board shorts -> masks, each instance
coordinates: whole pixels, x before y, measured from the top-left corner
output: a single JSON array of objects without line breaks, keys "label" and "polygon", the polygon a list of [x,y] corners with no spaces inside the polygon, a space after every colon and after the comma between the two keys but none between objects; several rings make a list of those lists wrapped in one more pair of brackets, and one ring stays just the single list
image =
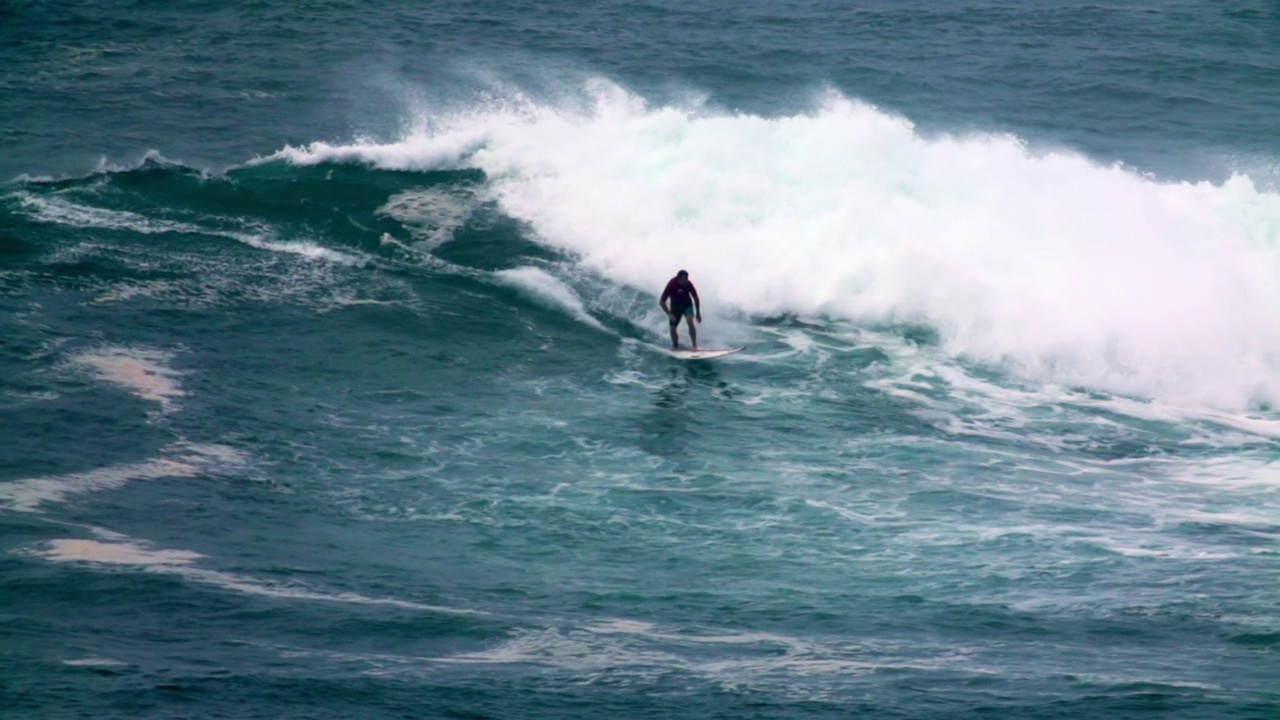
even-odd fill
[{"label": "board shorts", "polygon": [[678,325],[682,316],[694,316],[694,307],[690,305],[685,307],[672,306],[671,313],[669,317],[669,324],[673,327]]}]

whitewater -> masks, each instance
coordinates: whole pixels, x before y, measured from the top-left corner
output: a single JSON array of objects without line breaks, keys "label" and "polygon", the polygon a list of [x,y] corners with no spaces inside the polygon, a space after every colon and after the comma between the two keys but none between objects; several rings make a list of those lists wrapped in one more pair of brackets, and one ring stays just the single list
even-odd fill
[{"label": "whitewater", "polygon": [[422,119],[407,137],[394,143],[314,144],[272,155],[297,163],[358,162],[392,170],[480,169],[491,182],[488,191],[507,213],[530,224],[539,241],[571,254],[581,269],[633,287],[649,287],[675,263],[696,264],[699,283],[719,304],[716,317],[797,315],[834,317],[872,325],[917,324],[935,329],[946,353],[1007,369],[1027,381],[1165,400],[1176,404],[1242,410],[1275,405],[1280,328],[1273,311],[1278,304],[1280,197],[1240,174],[1219,183],[1163,181],[1120,165],[1102,166],[1068,150],[1030,147],[1014,135],[922,137],[908,120],[836,95],[801,116],[765,118],[693,108],[655,107],[615,85],[599,82],[589,85],[585,108],[542,105],[519,97],[484,108]]},{"label": "whitewater", "polygon": [[[0,5],[0,584],[0,716],[19,718],[1100,718],[1274,718],[1280,705],[1278,313],[1280,264],[1275,13],[1257,4],[867,3],[601,3],[578,7],[448,0],[428,5],[341,2],[220,7],[85,2]],[[745,349],[708,363],[671,359],[657,293],[678,269],[688,270],[704,301],[700,343]]]}]

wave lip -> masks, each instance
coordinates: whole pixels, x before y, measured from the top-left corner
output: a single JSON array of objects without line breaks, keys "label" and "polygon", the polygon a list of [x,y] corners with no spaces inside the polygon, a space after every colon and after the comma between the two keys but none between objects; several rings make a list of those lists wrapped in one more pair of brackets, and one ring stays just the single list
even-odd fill
[{"label": "wave lip", "polygon": [[539,268],[526,266],[497,272],[497,277],[500,281],[526,293],[536,301],[551,308],[563,310],[575,319],[597,330],[608,331],[599,321],[588,313],[580,297],[570,288],[549,273]]}]

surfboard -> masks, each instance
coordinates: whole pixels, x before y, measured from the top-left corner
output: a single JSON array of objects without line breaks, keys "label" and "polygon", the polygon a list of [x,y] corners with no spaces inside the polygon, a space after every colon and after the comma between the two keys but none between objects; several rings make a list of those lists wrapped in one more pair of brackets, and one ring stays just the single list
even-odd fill
[{"label": "surfboard", "polygon": [[669,350],[667,351],[672,357],[683,360],[704,360],[722,357],[738,352],[744,349],[742,346],[737,348],[717,349],[701,349],[697,350],[681,349]]}]

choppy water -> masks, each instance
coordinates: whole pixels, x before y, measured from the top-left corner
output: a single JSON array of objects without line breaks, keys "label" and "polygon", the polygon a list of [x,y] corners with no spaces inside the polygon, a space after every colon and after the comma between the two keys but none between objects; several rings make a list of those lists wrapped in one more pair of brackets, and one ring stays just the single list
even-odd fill
[{"label": "choppy water", "polygon": [[[574,8],[528,3],[59,3],[0,4],[0,222],[0,704],[7,718],[753,717],[1270,718],[1280,713],[1280,452],[1280,196],[1276,188],[1280,15],[1269,3],[1066,4],[890,3],[600,3]],[[656,293],[683,266],[705,300],[702,345],[747,347],[730,359],[692,364],[669,359]]]}]

